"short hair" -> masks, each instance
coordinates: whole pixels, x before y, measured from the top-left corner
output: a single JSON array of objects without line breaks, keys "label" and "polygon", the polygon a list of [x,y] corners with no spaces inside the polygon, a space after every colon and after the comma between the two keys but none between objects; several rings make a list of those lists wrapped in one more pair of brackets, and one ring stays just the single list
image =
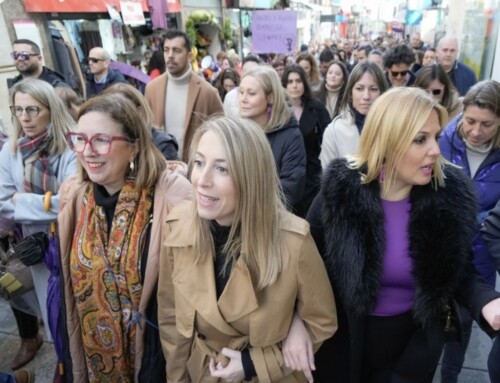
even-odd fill
[{"label": "short hair", "polygon": [[172,40],[179,37],[183,39],[184,41],[184,45],[187,51],[187,52],[191,52],[192,48],[192,43],[189,37],[185,32],[173,29],[172,30],[168,30],[163,34],[162,49],[163,49],[166,40]]},{"label": "short hair", "polygon": [[361,46],[358,48],[358,52],[362,50],[364,51],[366,56],[368,56],[373,49],[370,45],[363,45],[365,46]]},{"label": "short hair", "polygon": [[449,113],[453,105],[454,100],[453,93],[457,91],[454,86],[446,72],[442,66],[438,64],[434,64],[434,65],[422,67],[419,71],[414,81],[413,86],[421,88],[425,90],[430,86],[431,82],[436,80],[444,85],[444,91],[443,98],[441,103],[447,110]]},{"label": "short hair", "polygon": [[376,55],[382,57],[385,55],[379,50],[377,49],[372,49],[371,51],[370,49],[369,55]]},{"label": "short hair", "polygon": [[387,69],[389,69],[394,65],[403,64],[410,65],[415,62],[415,55],[412,48],[411,48],[406,45],[399,45],[387,51],[384,57],[384,64]]},{"label": "short hair", "polygon": [[296,64],[291,64],[293,65],[286,66],[281,79],[283,88],[285,89],[287,88],[288,78],[291,73],[297,73],[303,83],[304,91],[301,97],[302,102],[305,103],[309,102],[312,98],[312,94],[310,85],[308,82],[304,69],[300,65]]},{"label": "short hair", "polygon": [[[494,80],[485,80],[478,83],[471,87],[463,99],[463,106],[464,114],[469,106],[474,106],[491,111],[497,118],[500,118],[500,83]],[[493,140],[493,149],[500,149],[500,128],[498,128],[495,138]],[[460,135],[463,136],[463,123],[460,121],[458,130]]]},{"label": "short hair", "polygon": [[[412,87],[397,87],[391,89],[375,100],[367,116],[360,139],[360,144],[358,152],[348,160],[351,167],[360,170],[362,183],[368,183],[377,180],[384,169],[384,181],[382,185],[382,193],[386,194],[395,181],[396,173],[396,166],[401,163],[403,157],[409,149],[415,137],[427,121],[433,111],[437,112],[440,126],[443,127],[447,120],[447,111],[425,91],[421,89]],[[432,181],[435,188],[444,186],[444,177],[442,167],[445,161],[441,154],[434,165]]]},{"label": "short hair", "polygon": [[[75,124],[74,120],[60,98],[56,93],[53,87],[45,81],[33,78],[26,78],[13,86],[10,90],[10,97],[11,105],[15,105],[15,97],[17,93],[21,93],[29,95],[36,100],[49,109],[50,115],[50,121],[47,127],[48,136],[52,139],[48,150],[50,155],[60,155],[67,150],[66,137],[66,133],[74,130]],[[10,135],[13,153],[17,152],[17,141],[21,136],[23,131],[19,120],[13,115],[13,131]]]},{"label": "short hair", "polygon": [[[327,73],[332,65],[337,65],[341,70],[343,74],[343,81],[339,91],[334,113],[338,112],[344,95],[346,91],[349,75],[346,65],[341,61],[334,61],[328,66]],[[328,93],[328,89],[326,89],[326,75],[323,80],[320,88],[317,94],[317,98],[325,105],[327,100]]]},{"label": "short hair", "polygon": [[243,66],[248,62],[254,62],[260,65],[262,63],[261,59],[258,56],[250,54],[246,56],[245,56],[242,61],[242,66]]},{"label": "short hair", "polygon": [[31,40],[27,39],[15,39],[17,40],[13,41],[12,45],[19,44],[26,44],[31,46],[34,54],[40,54],[41,52],[40,48],[36,43]]},{"label": "short hair", "polygon": [[272,95],[273,100],[271,110],[271,115],[267,125],[263,129],[267,132],[279,127],[286,125],[290,120],[292,116],[292,111],[287,102],[287,96],[285,91],[282,86],[278,75],[274,69],[267,65],[263,65],[252,69],[242,75],[242,81],[245,77],[250,76],[257,80],[267,97]]},{"label": "short hair", "polygon": [[[90,99],[81,106],[78,116],[78,119],[91,112],[97,112],[105,115],[118,124],[124,136],[138,143],[138,154],[134,160],[135,166],[135,174],[133,174],[135,181],[135,187],[138,189],[151,188],[155,186],[161,174],[166,168],[166,163],[162,154],[154,145],[149,125],[147,126],[144,116],[138,111],[137,106],[124,96],[120,94],[107,94],[94,97]],[[84,168],[79,163],[79,173],[82,181],[88,181],[89,177]]]},{"label": "short hair", "polygon": [[319,56],[319,61],[322,62],[329,62],[335,59],[334,58],[333,52],[330,48],[326,48],[322,50]]},{"label": "short hair", "polygon": [[223,59],[228,57],[228,56],[227,52],[223,51],[219,51],[216,55],[216,60],[223,60]]},{"label": "short hair", "polygon": [[[226,266],[241,256],[246,264],[255,270],[259,290],[275,282],[282,266],[282,250],[281,218],[285,211],[280,183],[277,173],[273,154],[266,136],[260,127],[254,122],[248,119],[225,117],[210,118],[200,126],[195,133],[190,148],[190,166],[194,162],[200,139],[208,132],[214,133],[219,139],[226,153],[227,158],[228,172],[235,186],[237,203],[234,220],[224,250],[227,255]],[[192,206],[189,228],[183,232],[191,239],[194,237],[194,246],[199,259],[208,256],[207,248],[213,248],[213,242],[210,231],[210,221],[198,216],[196,204]]]},{"label": "short hair", "polygon": [[348,79],[347,84],[341,103],[340,102],[339,110],[345,110],[349,111],[354,116],[354,110],[352,104],[352,93],[353,89],[357,82],[359,82],[361,78],[365,73],[369,73],[375,81],[380,91],[380,95],[386,92],[389,87],[385,76],[382,70],[375,63],[369,62],[361,62],[356,65],[352,71]]},{"label": "short hair", "polygon": [[[307,53],[302,53],[297,56],[296,63],[298,64],[302,61],[306,61],[310,64],[311,70],[309,77],[309,80],[311,84],[315,84],[319,82],[321,80],[318,65],[316,60],[312,54],[305,52]],[[333,59],[333,51],[332,53],[332,61]]]}]

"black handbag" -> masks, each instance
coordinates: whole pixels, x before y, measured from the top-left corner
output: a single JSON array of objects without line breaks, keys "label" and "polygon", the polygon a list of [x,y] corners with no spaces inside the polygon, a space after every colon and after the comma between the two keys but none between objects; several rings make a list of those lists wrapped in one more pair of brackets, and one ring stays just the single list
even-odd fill
[{"label": "black handbag", "polygon": [[49,243],[48,235],[43,232],[39,232],[32,235],[26,237],[21,240],[17,243],[13,245],[14,251],[16,255],[21,261],[25,266],[31,266],[42,262]]},{"label": "black handbag", "polygon": [[460,342],[462,338],[462,325],[459,306],[455,299],[450,299],[448,303],[444,307],[444,342]]}]

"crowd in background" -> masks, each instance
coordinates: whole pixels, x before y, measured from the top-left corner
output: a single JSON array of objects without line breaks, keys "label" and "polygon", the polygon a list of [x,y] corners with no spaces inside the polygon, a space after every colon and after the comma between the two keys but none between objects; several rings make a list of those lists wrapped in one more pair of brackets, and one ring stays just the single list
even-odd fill
[{"label": "crowd in background", "polygon": [[[394,35],[374,36],[372,41],[324,43],[319,48],[303,44],[295,54],[248,55],[242,59],[233,52],[218,52],[210,72],[194,61],[191,42],[183,31],[166,31],[161,50],[152,55],[148,70],[151,80],[142,94],[110,67],[109,53],[99,46],[90,50],[86,101],[41,63],[39,46],[28,40],[15,40],[12,55],[20,75],[9,81],[13,131],[0,153],[0,218],[21,226],[23,238],[38,232],[50,233],[49,223],[58,222],[60,283],[56,291],[60,305],[48,304],[49,270],[42,261],[30,266],[37,305],[26,311],[12,304],[22,343],[11,364],[16,376],[5,375],[4,381],[33,382],[33,372],[23,367],[35,357],[42,341],[37,322],[51,323],[51,312],[58,312],[59,326],[50,328],[49,337],[63,347],[53,381],[90,382],[241,381],[290,382],[306,379],[321,382],[431,382],[443,349],[442,382],[457,382],[474,320],[493,338],[500,329],[500,294],[493,289],[500,265],[498,219],[500,201],[500,83],[490,80],[478,82],[473,71],[458,61],[459,43],[453,36],[442,36],[435,48],[425,45],[417,32],[407,41],[397,41]],[[500,337],[495,338],[488,365],[492,382],[499,382]],[[13,236],[13,227],[1,231],[2,237]]]}]

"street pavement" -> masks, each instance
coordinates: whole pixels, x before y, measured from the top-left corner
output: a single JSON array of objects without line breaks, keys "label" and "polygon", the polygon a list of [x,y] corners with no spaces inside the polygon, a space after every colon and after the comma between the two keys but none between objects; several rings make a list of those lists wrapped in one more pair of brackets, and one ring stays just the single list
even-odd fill
[{"label": "street pavement", "polygon": [[[490,383],[487,371],[487,359],[492,342],[490,338],[486,335],[474,323],[471,339],[465,360],[464,367],[459,377],[458,383]],[[9,365],[20,345],[20,339],[12,312],[6,302],[0,299],[0,371],[9,371]],[[28,366],[36,372],[36,383],[51,383],[56,364],[56,357],[53,344],[46,341],[46,337],[44,337],[44,342],[36,357]],[[439,369],[432,383],[439,383]],[[500,279],[497,279],[497,290],[500,291]],[[41,326],[42,334],[45,328]]]}]

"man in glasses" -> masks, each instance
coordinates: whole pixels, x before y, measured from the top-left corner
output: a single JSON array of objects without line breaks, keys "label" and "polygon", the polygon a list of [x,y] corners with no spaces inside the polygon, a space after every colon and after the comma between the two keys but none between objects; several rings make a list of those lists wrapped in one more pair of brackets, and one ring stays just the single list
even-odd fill
[{"label": "man in glasses", "polygon": [[386,77],[391,87],[411,86],[415,79],[415,75],[411,72],[410,67],[415,61],[415,55],[412,49],[406,45],[399,45],[388,50],[384,56],[384,65],[386,69]]},{"label": "man in glasses", "polygon": [[477,79],[475,73],[467,66],[457,61],[458,53],[458,42],[457,38],[450,36],[445,36],[439,41],[436,53],[436,57],[438,62],[445,70],[458,91],[460,96],[464,96],[473,85],[477,83]]},{"label": "man in glasses", "polygon": [[42,58],[39,46],[33,41],[26,39],[18,39],[13,42],[11,56],[17,69],[20,74],[13,78],[7,79],[7,84],[9,89],[14,85],[25,78],[31,77],[46,81],[54,87],[61,86],[68,86],[65,82],[64,76],[42,65]]},{"label": "man in glasses", "polygon": [[127,83],[127,82],[122,73],[117,70],[109,68],[111,57],[109,53],[103,47],[95,47],[90,50],[88,57],[88,62],[90,70],[90,73],[87,77],[87,98],[90,98],[99,94],[106,88],[116,83]]}]

